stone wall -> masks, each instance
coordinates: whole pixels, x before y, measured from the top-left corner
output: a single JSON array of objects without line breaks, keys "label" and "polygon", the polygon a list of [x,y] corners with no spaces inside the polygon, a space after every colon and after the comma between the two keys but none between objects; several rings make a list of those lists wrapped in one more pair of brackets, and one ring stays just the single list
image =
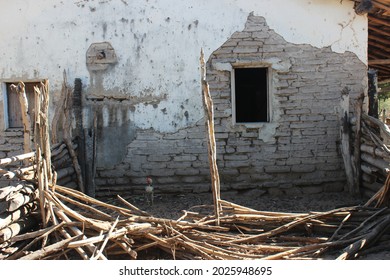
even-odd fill
[{"label": "stone wall", "polygon": [[[342,158],[339,149],[339,111],[342,88],[349,87],[352,106],[355,99],[366,91],[366,67],[353,53],[335,53],[329,47],[317,48],[307,44],[299,45],[286,42],[282,37],[269,28],[263,17],[249,15],[244,31],[236,32],[219,48],[213,52],[208,62],[207,77],[214,103],[218,161],[221,180],[221,189],[226,190],[238,190],[252,188],[260,188],[274,194],[289,194],[312,193],[343,190],[345,181]],[[210,187],[204,120],[199,120],[196,124],[173,133],[162,133],[152,130],[137,130],[132,141],[127,146],[127,154],[124,153],[122,162],[110,168],[98,169],[97,192],[111,192],[144,188],[146,175],[152,177],[158,189],[165,192],[208,191]],[[270,122],[250,126],[233,124],[232,115],[231,80],[231,72],[235,64],[244,65],[269,66],[271,78],[270,83],[271,113]]]}]

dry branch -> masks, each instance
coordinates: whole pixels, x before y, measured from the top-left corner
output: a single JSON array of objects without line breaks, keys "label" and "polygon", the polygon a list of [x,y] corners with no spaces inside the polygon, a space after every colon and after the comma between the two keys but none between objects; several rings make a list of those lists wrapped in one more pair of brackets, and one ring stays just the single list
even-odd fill
[{"label": "dry branch", "polygon": [[31,122],[30,117],[28,111],[28,102],[25,91],[25,85],[23,82],[19,82],[17,86],[13,85],[12,84],[11,89],[15,90],[19,97],[20,107],[21,105],[22,119],[24,131],[24,145],[23,145],[25,154],[26,153],[30,153],[32,151],[31,136]]},{"label": "dry branch", "polygon": [[80,165],[78,161],[77,155],[73,147],[71,132],[72,129],[70,120],[71,118],[72,96],[72,90],[68,87],[67,83],[66,72],[64,72],[64,79],[62,87],[62,93],[65,97],[63,106],[64,114],[62,126],[63,130],[63,139],[67,147],[69,153],[71,157],[76,174],[78,186],[81,192],[85,192],[84,181],[83,183],[82,173]]},{"label": "dry branch", "polygon": [[0,243],[2,243],[8,240],[22,232],[27,230],[33,226],[36,222],[32,217],[27,218],[27,217],[22,218],[24,219],[19,219],[19,220],[0,230]]},{"label": "dry branch", "polygon": [[20,258],[20,260],[32,260],[41,259],[49,255],[50,254],[60,251],[67,247],[68,244],[73,241],[79,238],[80,238],[80,236],[76,236],[58,242],[46,247],[42,249]]},{"label": "dry branch", "polygon": [[202,94],[203,98],[203,102],[205,113],[206,124],[207,130],[207,134],[208,154],[212,184],[212,190],[214,205],[214,212],[216,219],[216,225],[219,225],[219,219],[221,210],[220,201],[220,181],[218,169],[217,165],[216,150],[216,143],[214,129],[214,115],[213,102],[209,90],[209,86],[206,79],[206,67],[204,57],[203,49],[202,48],[200,59]]},{"label": "dry branch", "polygon": [[361,250],[365,249],[373,243],[375,243],[384,233],[390,226],[390,216],[389,216],[382,218],[376,226],[360,239],[347,247],[344,253],[337,258],[343,260],[344,260],[352,257]]},{"label": "dry branch", "polygon": [[15,211],[10,213],[8,212],[4,213],[0,215],[0,229],[2,229],[19,220],[20,218],[28,216],[32,211],[36,210],[37,206],[35,202],[34,202],[27,204]]},{"label": "dry branch", "polygon": [[35,155],[35,152],[28,152],[28,153],[11,157],[7,158],[0,159],[0,166],[4,166],[14,162],[28,159],[32,159]]}]

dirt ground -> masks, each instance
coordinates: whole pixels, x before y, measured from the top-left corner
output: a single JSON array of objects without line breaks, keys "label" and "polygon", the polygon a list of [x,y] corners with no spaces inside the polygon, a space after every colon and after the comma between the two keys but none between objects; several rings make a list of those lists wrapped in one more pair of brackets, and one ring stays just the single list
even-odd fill
[{"label": "dirt ground", "polygon": [[[280,212],[296,212],[303,213],[313,211],[325,211],[347,206],[353,206],[362,204],[367,200],[356,197],[353,197],[345,193],[330,193],[308,194],[293,196],[282,196],[264,195],[261,191],[251,190],[250,191],[238,192],[234,191],[221,193],[221,198],[227,201],[258,210]],[[204,205],[212,205],[212,193],[191,193],[187,194],[156,194],[153,205],[149,205],[142,195],[134,196],[121,196],[132,204],[156,217],[175,219],[179,218],[183,214],[183,210],[200,210],[197,206]],[[108,198],[108,202],[115,203],[116,198]]]},{"label": "dirt ground", "polygon": [[[221,193],[221,199],[258,210],[278,212],[303,213],[314,211],[326,211],[342,207],[360,205],[364,204],[367,200],[344,193],[330,193],[308,194],[293,196],[273,196],[254,190],[243,192],[229,192]],[[200,210],[205,214],[212,213],[212,193],[202,193],[198,194],[191,193],[187,194],[159,194],[155,196],[153,205],[149,205],[143,195],[134,196],[121,196],[132,204],[156,217],[173,219],[177,219],[183,215],[183,210],[186,210],[198,212]],[[390,260],[390,251],[385,248],[383,251],[371,253],[360,258],[367,260]],[[109,203],[121,205],[115,197],[107,198],[103,199]],[[204,207],[206,205],[211,207]]]}]

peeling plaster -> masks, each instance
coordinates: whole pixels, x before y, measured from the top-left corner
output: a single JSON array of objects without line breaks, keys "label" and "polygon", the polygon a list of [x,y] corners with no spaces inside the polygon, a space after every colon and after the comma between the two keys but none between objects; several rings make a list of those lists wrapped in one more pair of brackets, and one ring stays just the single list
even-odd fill
[{"label": "peeling plaster", "polygon": [[[4,27],[13,21],[13,33],[5,29],[0,30],[0,53],[7,53],[1,58],[2,72],[0,79],[8,79],[13,76],[31,79],[41,75],[50,80],[52,94],[60,94],[63,69],[67,71],[70,84],[75,78],[81,78],[88,98],[116,98],[133,101],[131,112],[135,125],[143,129],[151,127],[161,132],[173,132],[196,122],[203,116],[199,77],[199,49],[204,48],[206,58],[235,32],[243,30],[248,16],[251,12],[266,19],[269,26],[287,41],[296,44],[309,44],[319,48],[328,47],[337,52],[349,51],[354,53],[366,64],[367,17],[355,15],[352,1],[327,0],[318,0],[309,5],[307,0],[226,0],[222,9],[220,0],[175,1],[169,0],[149,0],[146,4],[144,0],[124,1],[101,0],[80,1],[38,0],[33,2],[8,1],[2,7],[2,15],[0,22]],[[85,53],[91,43],[109,41],[115,48],[119,64],[101,76],[88,72],[85,62]],[[180,105],[189,99],[186,110],[181,110]],[[149,96],[144,94],[145,89],[153,89]],[[282,69],[289,66],[275,63]],[[141,102],[146,96],[151,100]],[[153,108],[153,104],[158,104],[158,109]],[[188,117],[183,114],[188,110]],[[159,108],[167,108],[164,112]]]}]

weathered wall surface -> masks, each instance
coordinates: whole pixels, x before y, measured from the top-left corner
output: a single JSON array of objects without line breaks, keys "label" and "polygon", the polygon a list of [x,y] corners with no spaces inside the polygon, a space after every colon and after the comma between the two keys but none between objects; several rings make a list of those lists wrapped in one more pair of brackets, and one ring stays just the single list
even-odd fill
[{"label": "weathered wall surface", "polygon": [[[227,187],[251,184],[258,181],[277,186],[276,173],[283,170],[286,182],[297,177],[288,161],[300,161],[299,167],[309,162],[296,159],[312,152],[300,151],[297,134],[322,150],[321,142],[330,137],[329,148],[335,155],[336,166],[340,169],[340,160],[336,152],[336,132],[327,131],[329,125],[335,131],[336,119],[328,110],[334,110],[342,86],[347,83],[355,94],[364,91],[364,65],[366,61],[367,17],[355,15],[350,1],[265,0],[249,1],[245,0],[220,2],[216,0],[178,1],[125,1],[67,1],[51,0],[19,1],[2,1],[3,15],[0,19],[3,27],[0,31],[0,82],[33,81],[48,77],[52,96],[51,116],[59,106],[63,70],[67,71],[69,83],[79,77],[83,84],[83,126],[90,128],[95,114],[98,120],[98,185],[130,187],[143,184],[145,175],[155,176],[158,183],[169,189],[181,186],[204,188],[208,173],[199,78],[199,54],[202,47],[209,58],[209,78],[216,105],[217,115],[218,144],[221,173]],[[252,55],[252,60],[269,59],[275,66],[274,87],[274,118],[270,125],[261,129],[249,129],[231,126],[230,81],[229,71],[223,68],[237,57]],[[87,51],[91,43],[109,42],[115,51],[117,61],[103,70],[95,70],[87,66]],[[6,154],[10,144],[8,134],[18,132],[6,130],[4,110],[0,110],[0,151]],[[308,139],[309,126],[324,125],[327,134]],[[257,23],[248,28],[248,14],[266,18],[267,23]],[[234,38],[260,27],[261,37]],[[308,181],[310,176],[318,180],[318,174],[310,173],[311,167],[304,172],[303,181]],[[331,164],[331,154],[321,161],[316,153],[316,164]],[[247,39],[251,39],[253,43],[236,49],[235,43]],[[4,86],[0,95],[0,108],[6,104]],[[308,108],[313,96],[319,99],[313,108]],[[319,78],[318,70],[326,71],[325,78]],[[289,150],[279,159],[282,148]],[[326,106],[320,106],[318,102],[328,102]],[[12,146],[13,152],[20,148]],[[318,85],[324,91],[318,92]]]},{"label": "weathered wall surface", "polygon": [[[339,152],[340,106],[341,90],[346,87],[351,91],[350,98],[354,100],[363,93],[367,67],[352,53],[337,54],[326,48],[318,48],[308,45],[290,44],[268,27],[264,18],[251,15],[242,32],[237,32],[210,56],[208,67],[208,79],[215,106],[216,135],[218,151],[218,163],[223,189],[246,189],[250,187],[259,187],[271,193],[285,193],[289,194],[312,193],[327,191],[342,191],[345,183],[345,177],[342,158]],[[151,130],[138,132],[135,139],[128,147],[128,154],[122,165],[113,169],[100,172],[100,183],[107,187],[110,183],[119,187],[122,183],[132,185],[143,184],[145,176],[150,175],[156,178],[157,185],[164,191],[173,191],[179,186],[185,190],[206,191],[210,186],[203,183],[209,178],[204,122],[200,121],[195,125],[174,133],[161,133]],[[272,113],[270,122],[253,126],[233,125],[232,116],[231,83],[231,65],[238,64],[269,65],[272,69],[272,81],[271,85]]]}]

